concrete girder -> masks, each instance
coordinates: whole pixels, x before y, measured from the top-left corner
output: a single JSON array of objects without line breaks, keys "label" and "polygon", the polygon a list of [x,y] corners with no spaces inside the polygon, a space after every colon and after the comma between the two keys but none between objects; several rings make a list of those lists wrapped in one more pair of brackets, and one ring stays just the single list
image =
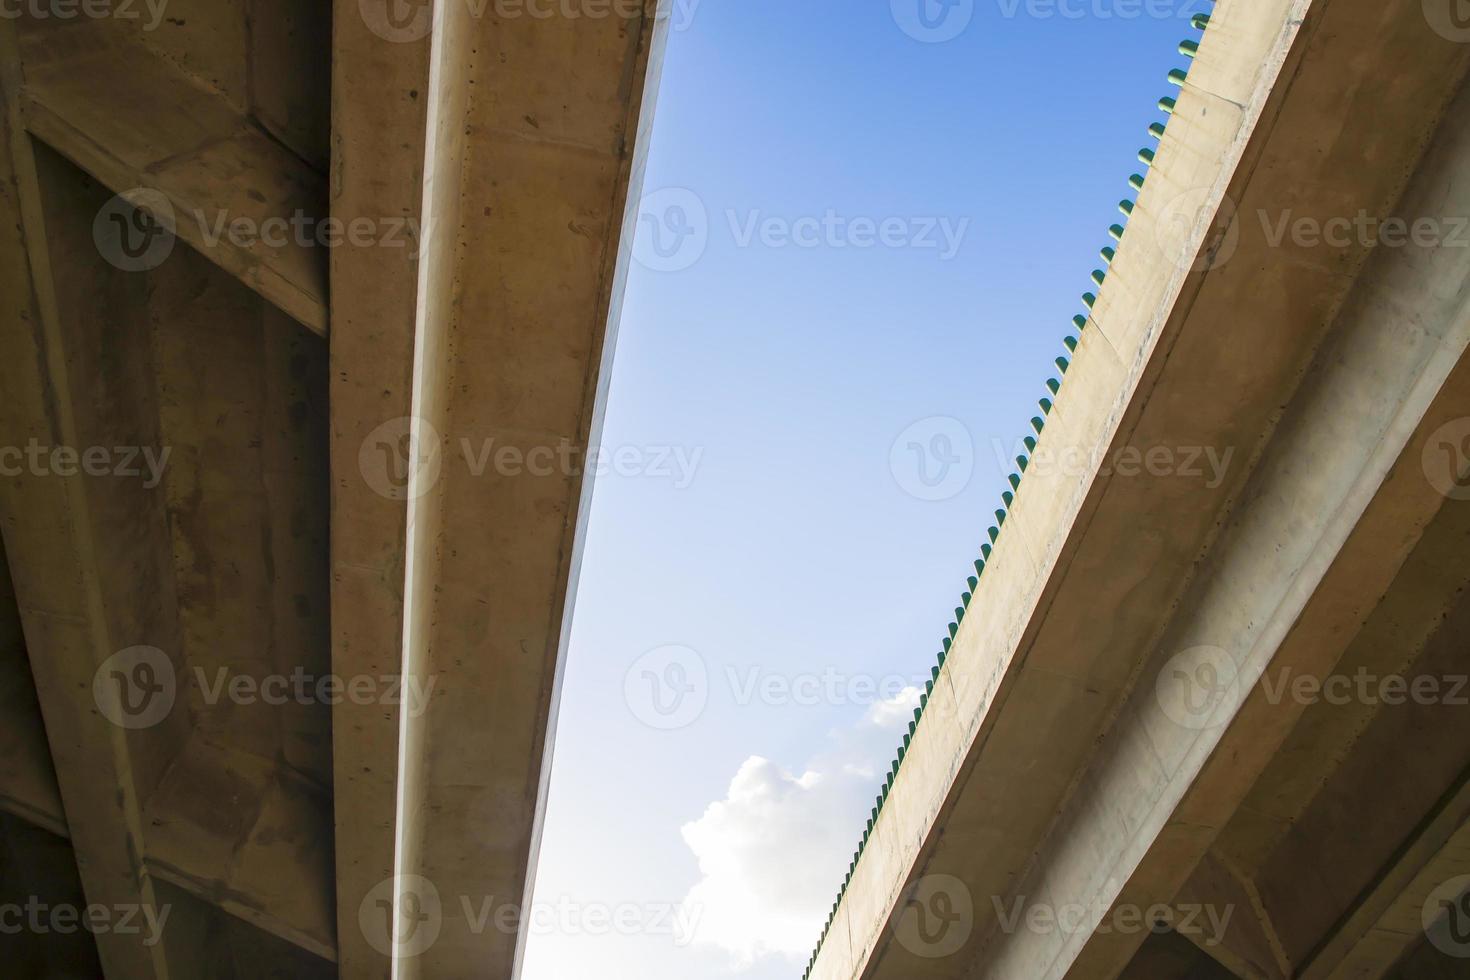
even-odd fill
[{"label": "concrete girder", "polygon": [[[1253,471],[1369,252],[1368,243],[1330,251],[1269,240],[1259,215],[1329,218],[1393,208],[1465,70],[1465,51],[1429,32],[1416,5],[1348,2],[1248,5],[1221,2],[1183,91],[1022,487],[936,684],[925,715],[815,962],[812,977],[948,977],[956,974],[956,960],[910,954],[895,938],[919,889],[947,874],[960,878],[975,898],[976,931],[984,938],[998,923],[988,899],[1012,895],[1068,798],[1082,808],[1097,787],[1077,782],[1166,624],[1161,617],[1181,602]],[[1231,450],[1236,461],[1215,488],[1181,479],[1095,475],[1083,481],[1039,465],[1043,449],[1106,462],[1123,450],[1188,446]],[[1352,147],[1375,165],[1345,168],[1324,147]],[[1167,905],[1183,881],[1175,881],[1161,900]],[[1351,77],[1340,71],[1344,56],[1354,61]]]},{"label": "concrete girder", "polygon": [[[112,653],[138,643],[168,652],[176,678],[185,678],[174,572],[167,484],[140,491],[118,479],[24,475],[7,481],[6,541],[32,657],[21,647],[6,651],[12,666],[29,663],[41,703],[14,696],[6,720],[7,751],[0,807],[73,843],[91,902],[117,905],[155,902],[156,884],[165,881],[328,962],[335,957],[328,844],[298,848],[311,827],[329,827],[321,790],[242,753],[223,753],[195,737],[187,711],[173,711],[158,727],[122,731],[92,708],[91,681],[82,681]],[[23,84],[22,71],[40,63],[42,79],[59,66],[25,60],[38,52],[35,35],[21,41],[14,23],[4,29],[9,157],[16,172],[12,226],[25,231],[7,252],[6,271],[30,280],[7,291],[17,305],[9,317],[4,445],[24,447],[32,436],[45,446],[166,446],[148,320],[161,293],[104,260],[92,238],[92,221],[105,199],[40,137],[20,129],[20,120],[54,119],[37,109],[36,91]],[[103,938],[103,961],[110,975],[167,975],[178,948],[171,943],[133,955],[124,937]],[[200,805],[199,789],[242,769],[254,772],[214,807]],[[120,741],[115,780],[128,785],[110,790],[102,753],[74,754],[73,738],[94,746]],[[83,586],[102,593],[93,649],[85,648],[86,620],[69,610],[88,596]],[[93,879],[98,872],[140,883],[137,898],[109,898]],[[94,557],[65,562],[67,536],[83,534]],[[300,592],[294,573],[311,573],[310,563],[281,568],[281,590]],[[263,648],[295,649],[299,636],[257,639]],[[189,758],[213,751],[220,765],[190,770]],[[129,839],[120,844],[93,827],[97,821]],[[265,481],[283,481],[278,459]],[[141,53],[140,71],[161,70]],[[66,391],[87,392],[65,407]],[[191,846],[206,840],[220,844],[213,850]],[[22,378],[27,366],[47,372]],[[36,739],[51,734],[51,752]],[[271,528],[280,536],[287,514]],[[96,149],[80,131],[70,134]],[[288,360],[277,347],[283,374]]]},{"label": "concrete girder", "polygon": [[[1191,915],[1199,927],[1180,933],[1241,980],[1286,980],[1291,974],[1273,924],[1253,881],[1212,850],[1207,853],[1176,897],[1174,905],[1181,917]],[[1228,921],[1191,911],[1208,908],[1232,910]]]},{"label": "concrete girder", "polygon": [[[320,221],[326,210],[325,180],[309,163],[270,136],[224,97],[197,84],[190,75],[144,46],[119,36],[109,23],[80,21],[22,24],[20,105],[25,128],[115,192],[148,208],[154,216],[202,254],[314,332],[325,335],[327,322],[327,246],[315,236],[327,233]],[[169,203],[167,210],[156,206],[158,194]],[[243,221],[237,234],[230,225]]]},{"label": "concrete girder", "polygon": [[[330,341],[332,670],[339,676],[401,677],[402,657],[405,544],[408,511],[406,475],[391,467],[408,434],[419,274],[417,247],[410,253],[371,248],[334,250],[331,262],[331,318],[335,328]],[[343,221],[397,217],[419,223],[426,172],[424,145],[429,84],[430,35],[397,41],[372,30],[360,0],[335,0],[331,69],[333,73],[331,213]],[[394,874],[400,719],[397,707],[346,701],[333,708],[333,738],[337,911],[340,971],[344,977],[386,979],[392,966],[388,947],[370,942],[358,918],[372,891]]]},{"label": "concrete girder", "polygon": [[[425,454],[410,472],[404,615],[404,680],[432,693],[427,711],[402,717],[397,865],[403,891],[433,890],[442,910],[436,940],[422,949],[405,928],[395,949],[395,976],[515,975],[524,948],[526,919],[513,930],[479,916],[488,905],[526,909],[544,809],[562,657],[591,481],[576,464],[507,472],[475,464],[486,446],[512,445],[579,461],[598,438],[614,330],[631,251],[629,212],[637,209],[668,6],[648,0],[636,17],[534,19],[475,14],[469,4],[445,3],[435,8],[412,411],[416,447]],[[425,899],[400,904],[404,926]],[[553,88],[529,81],[548,74],[560,80]]]},{"label": "concrete girder", "polygon": [[[996,937],[973,968],[994,976],[1104,977],[1114,975],[1130,958],[1140,937],[1117,930],[1091,930],[1114,910],[1170,903],[1304,711],[1304,705],[1274,698],[1259,681],[1267,669],[1324,675],[1340,660],[1354,632],[1384,595],[1447,499],[1425,477],[1422,462],[1431,437],[1470,405],[1470,258],[1453,248],[1404,251],[1379,250],[1365,267],[1330,336],[1284,413],[1277,432],[1225,526],[1073,798],[1015,892],[1032,896],[1063,896],[1092,910],[1086,924],[1049,948],[1027,933]],[[1400,207],[1406,216],[1456,214],[1470,209],[1470,196],[1446,178],[1470,160],[1469,89],[1456,100]],[[1164,689],[1195,664],[1177,657],[1206,648],[1216,670],[1233,671],[1203,724],[1190,724],[1171,713]]]},{"label": "concrete girder", "polygon": [[[162,493],[100,486],[94,481],[26,475],[0,480],[0,517],[28,648],[46,651],[30,662],[87,902],[105,906],[159,909],[153,878],[144,865],[142,800],[171,760],[167,739],[179,738],[179,722],[140,736],[107,720],[89,694],[102,663],[122,649],[143,644],[169,649],[177,630]],[[88,242],[78,251],[94,260],[90,280],[54,260],[75,245],[75,228],[49,225],[46,215],[66,206],[64,187],[44,184],[36,153],[20,122],[18,53],[13,23],[0,23],[0,213],[0,275],[5,278],[0,386],[7,393],[0,410],[5,444],[25,447],[34,438],[43,446],[157,445],[156,425],[137,345],[121,345],[107,366],[97,363],[109,290],[123,288]],[[113,931],[98,938],[98,952],[108,978],[167,980],[166,942],[147,947],[140,936]],[[102,533],[110,523],[126,533]]]}]

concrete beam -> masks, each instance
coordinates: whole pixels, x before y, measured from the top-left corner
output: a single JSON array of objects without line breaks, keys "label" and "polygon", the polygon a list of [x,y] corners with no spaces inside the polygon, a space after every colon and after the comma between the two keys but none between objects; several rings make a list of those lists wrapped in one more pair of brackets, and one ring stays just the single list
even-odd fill
[{"label": "concrete beam", "polygon": [[146,813],[148,836],[147,866],[152,874],[213,906],[329,963],[337,959],[329,803],[307,781],[249,753],[221,748],[193,738],[149,798]]},{"label": "concrete beam", "polygon": [[[99,669],[112,655],[140,643],[174,650],[177,629],[162,495],[122,481],[30,474],[0,480],[0,515],[27,646],[87,902],[114,907],[158,908],[152,876],[143,864],[142,800],[169,762],[169,745],[182,733],[168,723],[141,736],[108,720],[90,695]],[[24,447],[33,439],[47,447],[156,446],[157,421],[139,361],[147,352],[106,332],[121,328],[112,302],[129,286],[104,264],[91,242],[91,213],[82,222],[63,180],[46,183],[19,115],[19,60],[13,24],[0,22],[0,265],[4,351],[0,356],[0,443]],[[111,932],[97,940],[107,977],[163,980],[169,976],[164,944],[145,946],[142,936]]]},{"label": "concrete beam", "polygon": [[[1003,897],[1022,872],[1121,698],[1163,610],[1170,608],[1214,528],[1216,513],[1239,489],[1251,457],[1317,338],[1266,327],[1289,296],[1314,305],[1330,301],[1331,272],[1291,277],[1261,270],[1263,248],[1211,269],[1215,216],[1243,198],[1255,159],[1283,100],[1281,89],[1305,4],[1280,2],[1248,6],[1224,0],[1216,11],[1193,73],[1220,77],[1220,94],[1183,92],[1045,428],[892,789],[813,966],[812,980],[876,976],[950,976],[959,950],[937,957],[894,940],[910,894],[932,875],[946,875],[977,897],[975,931],[982,934],[997,915],[986,896]],[[1079,481],[1068,466],[1045,466],[1043,453],[1109,463],[1123,452],[1182,446],[1211,447],[1234,459],[1216,485],[1180,478],[1122,477],[1109,465]],[[1201,376],[1231,379],[1214,400],[1201,400]]]},{"label": "concrete beam", "polygon": [[515,976],[526,932],[479,919],[487,903],[524,908],[535,867],[562,660],[590,480],[574,465],[552,465],[550,473],[504,472],[475,463],[487,445],[582,458],[597,438],[621,287],[630,259],[629,210],[636,210],[665,20],[649,0],[637,17],[535,19],[474,14],[462,3],[436,5],[414,384],[414,435],[429,460],[410,472],[404,678],[433,693],[427,712],[404,715],[398,865],[407,890],[434,889],[442,913],[434,942],[409,928],[425,897],[404,904],[394,976]]},{"label": "concrete beam", "polygon": [[[329,842],[330,822],[326,803],[314,787],[247,753],[217,748],[193,737],[150,795],[144,813],[148,852],[143,864],[156,882],[167,882],[197,900],[227,913],[328,963],[337,960]],[[4,734],[9,752],[0,768],[0,809],[65,841],[70,833],[55,784],[39,708],[4,714]]]},{"label": "concrete beam", "polygon": [[[1101,977],[1113,975],[1133,954],[1140,936],[1094,928],[1115,910],[1170,902],[1302,714],[1304,705],[1272,698],[1258,681],[1267,668],[1317,675],[1328,673],[1387,589],[1447,499],[1424,477],[1423,460],[1433,434],[1470,405],[1470,258],[1460,249],[1377,250],[1291,403],[1258,467],[1098,753],[1016,893],[1035,901],[1080,903],[1091,911],[1078,928],[1062,935],[998,935],[974,968],[994,977]],[[1467,213],[1470,191],[1450,179],[1470,158],[1470,90],[1460,94],[1400,206],[1405,217]],[[1211,688],[1202,714],[1191,712],[1186,684],[1203,662],[1225,681]]]},{"label": "concrete beam", "polygon": [[[193,731],[182,684],[174,687],[179,703],[154,725],[121,728],[93,703],[93,679],[111,655],[138,644],[154,647],[169,657],[174,678],[187,678],[174,586],[174,550],[168,514],[170,484],[145,487],[136,479],[31,472],[4,481],[0,510],[25,640],[5,643],[10,708],[4,727],[7,751],[0,772],[0,807],[73,842],[90,902],[113,905],[156,904],[156,883],[166,880],[328,962],[335,955],[327,810],[320,791],[278,769],[273,761],[212,749]],[[13,129],[8,160],[19,161],[10,200],[16,233],[4,255],[12,302],[0,444],[24,447],[33,439],[43,447],[161,447],[168,444],[160,419],[149,317],[159,318],[157,283],[108,264],[92,240],[92,222],[107,194],[45,146]],[[135,937],[105,936],[101,952],[110,976],[166,976],[175,955],[172,945],[134,949]],[[288,638],[272,637],[287,657],[300,652]],[[214,752],[209,765],[190,764],[202,752]],[[34,687],[17,674],[29,664]],[[280,571],[288,587],[294,567]],[[262,722],[288,720],[279,712]]]},{"label": "concrete beam", "polygon": [[[1454,795],[1470,763],[1470,721],[1454,695],[1466,668],[1463,637],[1470,628],[1470,564],[1462,544],[1470,535],[1470,509],[1454,502],[1441,509],[1328,676],[1322,677],[1324,695],[1303,697],[1309,704],[1214,846],[1253,869],[1253,883],[1276,928],[1290,975],[1298,976],[1342,940],[1339,934],[1350,919],[1361,919],[1368,896],[1396,878],[1394,869],[1408,860],[1426,827]],[[1312,677],[1273,668],[1261,682],[1290,698]],[[1433,684],[1431,697],[1398,694],[1389,684],[1399,677],[1406,686]]]},{"label": "concrete beam", "polygon": [[1275,927],[1253,881],[1212,851],[1204,857],[1175,899],[1175,907],[1181,918],[1198,909],[1230,909],[1230,918],[1193,915],[1200,928],[1188,930],[1183,936],[1241,980],[1287,980],[1292,974],[1283,952]]},{"label": "concrete beam", "polygon": [[[1086,807],[1097,787],[1079,781],[1174,611],[1205,574],[1199,560],[1217,541],[1369,251],[1367,244],[1327,251],[1269,239],[1261,216],[1317,219],[1393,209],[1465,67],[1465,48],[1430,35],[1416,5],[1357,2],[1247,4],[1219,3],[1038,446],[879,819],[813,967],[813,978],[953,976],[957,957],[974,954],[984,942],[1025,944],[1026,936],[995,937],[998,903],[1015,894],[1066,801]],[[960,881],[974,902],[974,938],[947,957],[900,940],[913,895],[944,876]],[[1121,453],[1208,446],[1231,461],[1215,486],[1176,474],[1124,477],[1108,466],[1078,481],[1067,466],[1046,467],[1045,456],[1113,462]],[[1070,953],[1055,947],[1056,961],[1027,961],[1020,974],[1041,977]],[[1341,147],[1374,165],[1346,168],[1323,147]],[[1176,879],[1158,900],[1168,905],[1184,881]]]},{"label": "concrete beam", "polygon": [[[325,180],[312,166],[263,130],[222,96],[201,86],[175,64],[118,34],[108,23],[84,18],[69,22],[53,19],[20,23],[23,82],[19,95],[25,128],[118,194],[147,207],[164,226],[272,303],[317,334],[326,334],[327,247],[315,242],[326,203]],[[303,232],[294,224],[270,225],[271,219],[299,222]],[[235,221],[243,222],[240,235],[230,231]],[[169,207],[158,207],[159,194]]]},{"label": "concrete beam", "polygon": [[1425,910],[1441,900],[1456,903],[1458,895],[1442,893],[1445,885],[1470,874],[1470,785],[1468,772],[1449,796],[1430,814],[1416,835],[1406,843],[1395,861],[1388,867],[1324,946],[1306,963],[1298,975],[1305,980],[1374,980],[1385,976],[1425,935]]},{"label": "concrete beam", "polygon": [[[373,248],[339,248],[331,254],[331,318],[335,328],[330,342],[332,669],[340,677],[400,678],[402,653],[408,459],[402,455],[410,417],[419,267],[417,253]],[[331,215],[343,221],[397,217],[418,223],[424,188],[430,41],[427,31],[411,40],[373,29],[359,0],[339,0],[334,4]],[[400,720],[398,706],[344,703],[333,708],[333,745],[338,943],[342,977],[387,979],[392,966],[386,943],[369,941],[359,917],[377,887],[394,875]]]}]

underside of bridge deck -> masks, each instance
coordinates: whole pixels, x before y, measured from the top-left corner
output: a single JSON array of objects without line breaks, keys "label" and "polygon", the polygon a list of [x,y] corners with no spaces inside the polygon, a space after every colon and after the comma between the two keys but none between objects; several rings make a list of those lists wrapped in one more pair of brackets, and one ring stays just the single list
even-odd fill
[{"label": "underside of bridge deck", "polygon": [[[585,447],[595,436],[617,283],[627,260],[621,229],[655,89],[662,24],[654,0],[603,18],[526,18],[484,5],[308,0],[172,0],[71,17],[39,4],[0,19],[0,605],[0,821],[0,945],[7,975],[87,978],[512,976],[524,936],[464,918],[482,898],[522,902],[535,864],[567,604],[588,481],[573,470],[542,476],[470,470],[457,447],[478,440]],[[411,937],[415,911],[436,896],[446,914],[434,937]],[[44,924],[11,930],[17,914]]]},{"label": "underside of bridge deck", "polygon": [[[1470,798],[1470,651],[1466,651],[1470,443],[1470,253],[1464,246],[1470,143],[1467,46],[1436,31],[1419,3],[1346,0],[1220,1],[1213,12],[1078,345],[988,558],[809,970],[819,980],[940,978],[1353,977],[1464,975]],[[1219,482],[1111,462],[1160,448],[1205,447],[1230,463]],[[1301,236],[1302,221],[1314,228],[1368,227],[1367,235]],[[1084,480],[1047,458],[1095,460]],[[1389,236],[1396,226],[1438,229],[1413,241]]]}]

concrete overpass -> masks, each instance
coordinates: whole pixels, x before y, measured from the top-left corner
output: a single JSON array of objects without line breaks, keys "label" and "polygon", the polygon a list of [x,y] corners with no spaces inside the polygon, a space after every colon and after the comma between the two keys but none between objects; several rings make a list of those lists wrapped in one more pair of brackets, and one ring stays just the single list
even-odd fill
[{"label": "concrete overpass", "polygon": [[[544,19],[458,2],[171,0],[163,17],[58,17],[36,7],[0,25],[0,533],[0,928],[34,904],[47,927],[0,933],[7,973],[33,977],[513,976],[525,935],[483,905],[523,902],[535,857],[586,482],[577,470],[483,467],[485,448],[585,447],[595,441],[628,244],[622,233],[640,182],[663,29],[654,0],[593,17]],[[1470,260],[1466,239],[1470,48],[1448,12],[1410,0],[1221,0],[1193,56],[1138,194],[1040,413],[1027,458],[944,643],[945,654],[807,972],[813,978],[1462,976],[1461,875],[1470,874],[1467,654]],[[53,916],[59,907],[102,912],[89,931]],[[1207,452],[1226,465],[1212,481],[1198,467]]]},{"label": "concrete overpass", "polygon": [[[1171,75],[1179,87],[1115,250],[1034,424],[1037,432],[949,631],[925,702],[889,776],[806,975],[817,980],[941,978],[1450,977],[1470,972],[1463,891],[1470,885],[1470,703],[1465,699],[1470,457],[1470,95],[1465,31],[1435,4],[1389,0],[1222,0]],[[1226,464],[1217,480],[1199,463],[1210,452]]]},{"label": "concrete overpass", "polygon": [[[487,900],[521,904],[535,863],[568,604],[588,483],[576,469],[474,468],[484,445],[585,447],[596,439],[611,324],[626,267],[625,208],[637,199],[664,24],[653,1],[602,7],[607,16],[535,18],[498,5],[339,0],[170,0],[167,7],[34,4],[0,20],[0,531],[0,698],[1,906],[37,905],[42,928],[0,929],[7,976],[88,978],[513,976],[523,931],[468,914]],[[101,910],[89,929],[49,918],[57,907]]]}]

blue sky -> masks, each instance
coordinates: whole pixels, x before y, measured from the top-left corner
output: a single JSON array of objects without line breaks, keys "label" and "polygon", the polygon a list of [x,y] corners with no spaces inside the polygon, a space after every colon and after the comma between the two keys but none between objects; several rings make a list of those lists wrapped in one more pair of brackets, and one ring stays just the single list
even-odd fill
[{"label": "blue sky", "polygon": [[[648,195],[619,332],[602,446],[629,455],[596,483],[574,616],[525,976],[533,980],[799,977],[908,716],[904,686],[927,675],[1026,428],[1118,210],[1160,97],[1200,0],[956,0],[948,15],[937,0],[682,0],[669,41],[644,192]],[[661,254],[651,236],[692,229],[683,248]],[[920,3],[947,40],[916,39]]]}]

